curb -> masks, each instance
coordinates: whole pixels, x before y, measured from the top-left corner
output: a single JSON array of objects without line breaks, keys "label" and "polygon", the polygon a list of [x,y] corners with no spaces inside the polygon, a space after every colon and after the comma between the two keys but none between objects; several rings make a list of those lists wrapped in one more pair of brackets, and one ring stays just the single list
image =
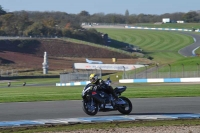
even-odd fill
[{"label": "curb", "polygon": [[52,119],[47,119],[29,120],[10,121],[0,121],[0,127],[4,127],[29,126],[39,125],[54,124],[61,124],[80,123],[92,123],[103,122],[126,121],[151,120],[163,120],[182,119],[200,119],[200,113],[198,114],[172,114],[154,115],[133,115],[115,116],[105,116],[89,117],[71,118]]},{"label": "curb", "polygon": [[121,79],[120,78],[119,83],[171,83],[169,82],[174,83],[189,82],[200,82],[200,78],[151,78],[147,79]]}]

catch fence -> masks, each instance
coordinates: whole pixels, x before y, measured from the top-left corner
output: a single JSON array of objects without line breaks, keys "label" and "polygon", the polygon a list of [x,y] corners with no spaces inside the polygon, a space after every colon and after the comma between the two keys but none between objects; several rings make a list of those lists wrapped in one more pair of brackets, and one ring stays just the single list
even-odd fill
[{"label": "catch fence", "polygon": [[183,64],[179,66],[172,66],[169,64],[161,67],[157,66],[146,66],[140,69],[136,69],[133,71],[127,71],[129,72],[124,71],[123,75],[123,79],[139,79],[156,78],[185,78],[200,77],[200,69],[199,64],[195,65],[183,65]]},{"label": "catch fence", "polygon": [[[173,66],[169,65],[163,66],[144,66],[144,67],[129,71],[123,70],[122,73],[117,73],[117,75],[123,79],[141,79],[160,78],[187,78],[200,77],[200,67],[198,63],[196,64],[198,65],[192,65],[186,66],[188,65]],[[91,73],[95,73],[100,77],[101,77],[105,75],[109,75],[109,74],[117,72],[117,71],[112,72],[104,70],[103,71],[100,69],[96,69],[92,70],[74,70],[74,72],[68,72],[60,73],[60,83],[78,82],[83,81],[87,81],[89,80],[89,76]],[[19,76],[18,71],[16,70],[5,70],[1,69],[0,72],[0,76],[3,77],[15,77]]]},{"label": "catch fence", "polygon": [[60,83],[76,82],[85,81],[89,81],[89,78],[90,74],[94,73],[98,75],[100,77],[102,77],[102,72],[103,71],[99,70],[95,69],[97,70],[86,70],[73,72],[67,73],[60,73]]}]

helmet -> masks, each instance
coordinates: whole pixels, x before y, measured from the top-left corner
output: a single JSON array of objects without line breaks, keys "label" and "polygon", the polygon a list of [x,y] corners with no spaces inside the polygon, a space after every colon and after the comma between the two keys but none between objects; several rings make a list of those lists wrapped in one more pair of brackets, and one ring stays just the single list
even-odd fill
[{"label": "helmet", "polygon": [[95,74],[90,74],[89,78],[91,83],[96,83],[97,79],[98,81],[98,76]]}]

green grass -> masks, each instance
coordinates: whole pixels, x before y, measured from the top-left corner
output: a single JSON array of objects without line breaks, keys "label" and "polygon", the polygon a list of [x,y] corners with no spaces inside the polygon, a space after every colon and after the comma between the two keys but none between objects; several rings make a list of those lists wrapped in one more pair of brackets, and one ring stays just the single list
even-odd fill
[{"label": "green grass", "polygon": [[[134,55],[130,53],[120,49],[117,49],[115,46],[115,48],[104,46],[100,44],[97,44],[84,41],[75,39],[67,38],[63,38],[60,40],[62,40],[75,43],[87,45],[94,47],[102,48],[106,49],[120,53],[122,53],[126,55],[132,56]],[[137,54],[138,56],[142,56],[143,55]]]},{"label": "green grass", "polygon": [[146,83],[148,84],[136,85],[134,83],[134,87],[129,87],[124,93],[125,96],[132,98],[145,98],[162,97],[191,97],[200,96],[199,94],[195,94],[200,92],[199,85],[198,84],[196,85],[162,85],[158,84],[160,85],[153,84],[153,85]]},{"label": "green grass", "polygon": [[[111,39],[128,44],[140,47],[146,55],[151,56],[152,56],[154,61],[159,63],[161,64],[172,63],[184,57],[178,53],[178,50],[194,42],[193,38],[190,36],[183,35],[177,32],[162,31],[146,30],[142,30],[122,29],[96,29],[100,32],[107,33]],[[115,46],[115,42],[111,42],[110,46]],[[120,47],[118,46],[116,46],[116,47]],[[123,47],[122,45],[121,48]]]},{"label": "green grass", "polygon": [[[100,29],[97,30],[103,32],[108,33],[110,38],[117,40],[111,43],[112,46],[118,48],[122,48],[121,41],[127,45],[129,44],[138,46],[143,49],[147,56],[152,56],[154,61],[163,64],[169,64],[169,63],[173,66],[189,65],[193,65],[194,68],[190,67],[190,69],[196,69],[196,63],[199,62],[199,58],[182,58],[184,57],[177,53],[179,49],[193,43],[192,37],[180,34],[176,32],[162,31],[140,30]],[[25,102],[39,101],[72,100],[81,100],[81,93],[84,86],[68,87],[56,87],[55,85],[43,86],[28,86],[22,87],[22,83],[25,81],[29,84],[54,84],[60,81],[58,78],[45,80],[47,79],[41,78],[43,79],[26,79],[12,80],[12,87],[7,87],[7,82],[0,83],[0,102]],[[71,131],[79,129],[88,129],[92,128],[99,129],[107,129],[111,128],[124,127],[128,128],[142,126],[163,126],[176,125],[174,126],[182,125],[187,126],[196,125],[200,125],[200,120],[172,120],[164,121],[158,120],[160,121],[140,121],[117,123],[118,122],[105,123],[101,123],[89,124],[67,125],[51,125],[43,126],[24,127],[20,127],[9,129],[0,129],[0,132],[8,133],[13,132],[17,133],[34,132],[61,131]],[[151,84],[147,83],[145,84],[125,84],[129,88],[122,95],[131,98],[140,98],[163,97],[200,97],[200,85],[196,84],[169,84],[157,83]],[[196,23],[197,24],[164,24],[160,25],[148,24],[136,24],[135,26],[149,27],[174,28],[182,28],[186,29],[199,28],[200,24]],[[162,71],[168,71],[168,66],[159,70]],[[115,74],[111,76],[111,80],[117,75]],[[195,53],[200,53],[198,49]],[[122,52],[121,49],[117,51]]]},{"label": "green grass", "polygon": [[[55,84],[60,82],[60,79],[58,78],[29,78],[31,79],[25,78],[27,79],[18,79],[8,80],[11,82],[11,86],[17,86],[22,87],[22,85],[25,81],[26,83],[31,85],[32,84]],[[7,85],[8,81],[6,80],[2,80],[0,83],[0,87],[7,87]]]},{"label": "green grass", "polygon": [[199,29],[200,27],[200,23],[181,23],[183,24],[179,23],[169,23],[158,25],[159,24],[147,23],[137,23],[139,24],[134,24],[134,26],[141,27],[157,28],[171,28],[186,29],[190,29],[191,31],[192,28]]},{"label": "green grass", "polygon": [[[185,57],[179,54],[178,51],[182,48],[193,43],[194,41],[192,37],[190,36],[184,35],[179,33],[179,32],[170,31],[166,31],[144,30],[122,29],[100,29],[99,27],[98,31],[108,34],[110,38],[114,40],[110,45],[110,46],[114,47],[121,48],[126,45],[130,44],[141,48],[145,54],[146,57],[153,57],[153,62],[154,62],[149,68],[153,66],[157,63],[159,64],[159,72],[168,72],[169,68],[168,64],[170,64],[172,69],[171,71],[173,72],[182,71],[184,66],[185,71],[198,71],[197,65],[200,61],[200,57]],[[145,68],[140,68],[142,69],[137,69],[137,73],[143,70],[145,70]],[[134,73],[134,71],[130,71],[126,73]],[[169,25],[171,24],[167,24],[165,25]],[[199,50],[195,51],[198,52]]]},{"label": "green grass", "polygon": [[200,56],[200,48],[198,48],[195,52],[195,54],[199,54]]},{"label": "green grass", "polygon": [[[27,86],[23,87],[19,86],[15,86],[14,84],[10,87],[3,87],[3,85],[0,89],[0,102],[22,102],[43,101],[47,101],[68,100],[81,100],[81,96],[82,90],[84,86],[64,87],[57,87],[53,85],[49,86]],[[125,85],[127,86],[127,90],[123,93],[123,96],[125,96],[129,98],[143,98],[162,97],[193,97],[200,96],[200,89],[199,84],[178,85],[170,84],[172,85],[160,84],[151,84],[147,83],[145,84],[120,84],[119,86]]]}]

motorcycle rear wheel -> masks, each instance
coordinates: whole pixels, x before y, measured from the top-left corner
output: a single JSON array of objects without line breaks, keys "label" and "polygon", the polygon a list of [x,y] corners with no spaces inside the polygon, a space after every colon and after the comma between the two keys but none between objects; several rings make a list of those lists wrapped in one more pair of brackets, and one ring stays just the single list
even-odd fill
[{"label": "motorcycle rear wheel", "polygon": [[124,97],[118,97],[120,98],[126,102],[126,104],[120,105],[119,104],[117,109],[120,113],[125,114],[129,114],[132,110],[132,104],[130,100],[128,98]]},{"label": "motorcycle rear wheel", "polygon": [[83,100],[83,107],[82,107],[84,112],[89,115],[92,116],[96,115],[98,112],[98,104],[94,103],[95,104],[91,106],[91,103],[89,101]]}]

